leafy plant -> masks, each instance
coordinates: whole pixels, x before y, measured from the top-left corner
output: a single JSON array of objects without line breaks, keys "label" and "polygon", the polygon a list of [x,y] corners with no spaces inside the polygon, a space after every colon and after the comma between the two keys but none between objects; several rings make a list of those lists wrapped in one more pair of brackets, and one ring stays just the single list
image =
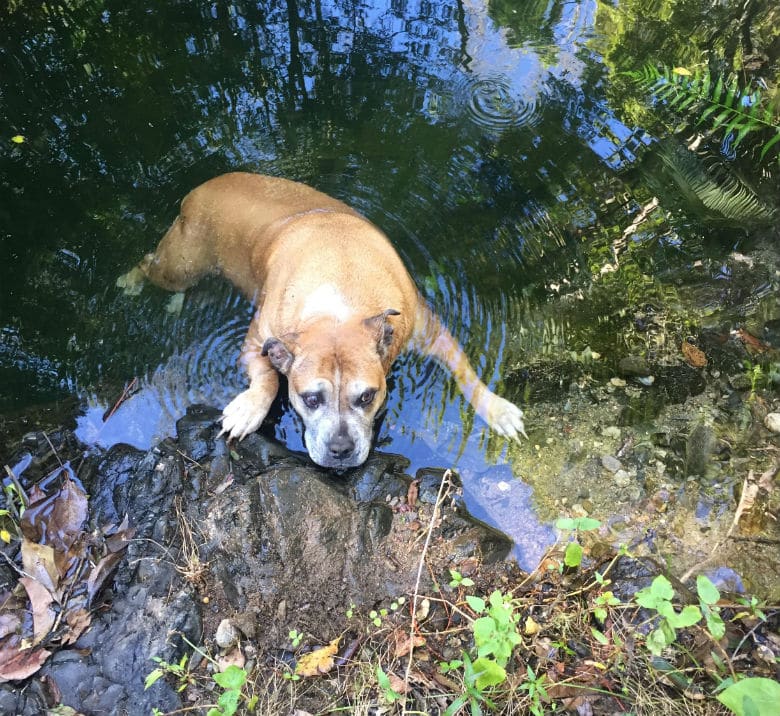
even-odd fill
[{"label": "leafy plant", "polygon": [[777,713],[778,705],[780,701],[780,683],[772,679],[759,677],[749,677],[738,681],[730,685],[717,696],[718,700],[726,706],[737,716],[771,716]]},{"label": "leafy plant", "polygon": [[450,574],[451,578],[449,584],[449,586],[453,588],[464,587],[470,587],[474,586],[474,582],[469,578],[464,576],[458,571],[453,569],[449,569]]},{"label": "leafy plant", "polygon": [[770,131],[773,135],[763,143],[760,155],[761,160],[780,142],[780,129],[771,107],[765,107],[760,90],[750,86],[740,89],[737,77],[715,76],[707,70],[697,69],[693,72],[683,67],[658,66],[649,63],[641,71],[628,73],[643,89],[651,93],[657,102],[662,102],[671,110],[694,118],[697,125],[709,124],[710,132],[723,131],[725,135],[735,135],[731,146],[737,147],[747,135],[761,130]]},{"label": "leafy plant", "polygon": [[556,521],[555,525],[557,529],[564,531],[575,532],[574,537],[567,544],[564,554],[564,563],[567,567],[574,568],[579,567],[582,561],[583,555],[583,549],[577,537],[578,532],[591,531],[597,529],[601,526],[601,522],[595,519],[586,517],[579,517],[577,518],[561,518]]},{"label": "leafy plant", "polygon": [[395,703],[403,698],[402,694],[393,689],[389,676],[384,671],[381,667],[381,665],[377,665],[376,670],[377,683],[382,691],[386,703],[391,704]]},{"label": "leafy plant", "polygon": [[158,666],[147,675],[144,686],[145,690],[150,688],[154,683],[167,674],[173,676],[178,683],[177,692],[181,692],[189,685],[194,683],[194,679],[189,670],[188,663],[189,656],[185,653],[181,658],[178,663],[170,663],[165,661],[159,657],[152,657],[152,659]]},{"label": "leafy plant", "polygon": [[463,679],[464,693],[457,697],[447,708],[443,713],[443,716],[453,716],[462,708],[467,705],[469,706],[472,716],[482,716],[482,703],[492,710],[495,709],[495,704],[483,691],[490,685],[496,685],[505,679],[505,671],[501,681],[492,680],[491,684],[490,671],[491,667],[487,665],[488,659],[478,659],[472,662],[468,654],[464,652],[463,657]]},{"label": "leafy plant", "polygon": [[294,649],[296,649],[299,647],[303,637],[303,634],[298,632],[294,628],[288,632],[288,637]]},{"label": "leafy plant", "polygon": [[697,605],[686,605],[680,612],[676,611],[672,603],[675,593],[671,584],[665,576],[659,575],[653,581],[650,586],[638,591],[635,596],[636,600],[639,605],[657,612],[660,618],[657,627],[647,636],[646,644],[651,653],[657,656],[661,654],[664,649],[675,642],[677,629],[694,625],[702,619],[702,613]]},{"label": "leafy plant", "polygon": [[519,690],[526,691],[531,701],[529,708],[531,714],[535,716],[544,716],[545,711],[542,699],[549,702],[549,696],[543,684],[546,678],[545,673],[537,676],[531,667],[527,665],[527,680],[518,686]]},{"label": "leafy plant", "polygon": [[512,603],[498,589],[490,594],[487,604],[483,598],[472,596],[467,597],[466,601],[476,614],[484,614],[473,622],[472,626],[478,658],[492,657],[499,666],[503,668],[507,664],[513,650],[522,640],[517,627],[519,615],[515,613]]},{"label": "leafy plant", "polygon": [[697,576],[697,591],[700,601],[699,605],[707,626],[707,629],[714,639],[719,640],[725,635],[725,625],[720,615],[720,610],[716,605],[720,598],[719,590],[715,586],[710,579],[703,575]]},{"label": "leafy plant", "polygon": [[[234,665],[230,665],[224,671],[214,674],[214,680],[223,690],[217,701],[217,706],[208,710],[207,716],[233,716],[237,710],[242,697],[242,690],[247,680],[247,671]],[[253,697],[248,704],[250,711],[253,706],[251,702],[257,699]]]}]

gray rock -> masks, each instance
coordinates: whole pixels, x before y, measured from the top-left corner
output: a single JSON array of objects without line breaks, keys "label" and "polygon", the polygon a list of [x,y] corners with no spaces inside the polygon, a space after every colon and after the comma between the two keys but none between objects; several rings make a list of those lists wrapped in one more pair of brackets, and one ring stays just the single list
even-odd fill
[{"label": "gray rock", "polygon": [[764,419],[764,424],[767,429],[776,434],[780,433],[780,413],[773,412],[767,414]]},{"label": "gray rock", "polygon": [[611,455],[603,455],[601,458],[601,463],[604,468],[610,472],[614,473],[622,468],[622,464],[619,459]]}]

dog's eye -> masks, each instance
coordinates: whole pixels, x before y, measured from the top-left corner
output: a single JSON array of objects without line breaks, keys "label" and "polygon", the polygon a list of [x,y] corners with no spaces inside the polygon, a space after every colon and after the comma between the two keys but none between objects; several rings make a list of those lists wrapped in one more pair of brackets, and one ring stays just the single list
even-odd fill
[{"label": "dog's eye", "polygon": [[315,393],[309,393],[301,396],[304,403],[306,407],[313,410],[319,407],[321,403],[321,398],[319,394]]},{"label": "dog's eye", "polygon": [[361,406],[366,406],[370,404],[374,399],[376,394],[376,390],[372,389],[367,389],[361,394],[358,400],[358,404]]}]

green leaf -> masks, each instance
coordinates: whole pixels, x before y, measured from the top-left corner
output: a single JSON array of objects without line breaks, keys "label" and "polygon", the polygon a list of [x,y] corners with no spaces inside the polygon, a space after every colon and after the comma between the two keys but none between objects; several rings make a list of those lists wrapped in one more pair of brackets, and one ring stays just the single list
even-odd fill
[{"label": "green leaf", "polygon": [[224,689],[235,689],[240,690],[246,682],[247,676],[246,671],[234,665],[230,665],[222,672],[216,673],[213,677],[215,682]]},{"label": "green leaf", "polygon": [[578,542],[574,541],[568,543],[564,555],[564,562],[567,567],[577,567],[582,563],[583,550],[581,546]]},{"label": "green leaf", "polygon": [[16,144],[20,144],[24,143],[25,139],[26,138],[22,135],[18,134],[11,137],[11,141]]},{"label": "green leaf", "polygon": [[760,677],[750,677],[736,682],[717,695],[717,699],[726,706],[737,716],[748,716],[753,713],[759,716],[773,716],[777,714],[780,701],[780,683],[771,679]]},{"label": "green leaf", "polygon": [[776,144],[780,139],[780,130],[779,128],[774,137],[770,139],[767,143],[765,143],[760,154],[760,159],[764,159],[770,148]]},{"label": "green leaf", "polygon": [[154,670],[148,674],[145,680],[144,685],[145,690],[149,688],[164,675],[164,671],[158,668]]},{"label": "green leaf", "polygon": [[217,704],[225,716],[232,716],[237,712],[240,696],[240,690],[228,689],[217,699]]},{"label": "green leaf", "polygon": [[481,691],[486,688],[500,684],[506,679],[506,673],[505,669],[493,660],[480,657],[473,662],[473,668],[476,675],[476,679],[475,684],[477,689]]},{"label": "green leaf", "polygon": [[672,626],[676,628],[682,628],[690,626],[697,623],[701,620],[702,616],[701,612],[698,606],[694,605],[687,605],[677,614],[669,620]]},{"label": "green leaf", "polygon": [[574,519],[570,518],[560,518],[556,521],[555,526],[556,528],[563,531],[572,531],[576,529]]},{"label": "green leaf", "polygon": [[485,611],[486,605],[485,600],[477,596],[467,595],[466,597],[466,601],[470,608],[476,613],[481,613]]},{"label": "green leaf", "polygon": [[588,517],[580,517],[575,519],[575,526],[577,530],[582,531],[591,531],[597,529],[601,526],[601,522],[596,519]]},{"label": "green leaf", "polygon": [[719,613],[704,605],[704,612],[706,620],[707,629],[715,640],[720,640],[725,634],[725,625]]},{"label": "green leaf", "polygon": [[591,632],[596,641],[603,645],[608,645],[609,641],[607,637],[600,631],[594,627],[591,627]]},{"label": "green leaf", "polygon": [[649,633],[646,639],[646,645],[652,654],[656,655],[660,655],[670,642],[669,642],[661,629],[657,629]]},{"label": "green leaf", "polygon": [[698,575],[696,582],[698,595],[702,602],[708,605],[715,605],[720,599],[720,592],[708,577],[704,575]]}]

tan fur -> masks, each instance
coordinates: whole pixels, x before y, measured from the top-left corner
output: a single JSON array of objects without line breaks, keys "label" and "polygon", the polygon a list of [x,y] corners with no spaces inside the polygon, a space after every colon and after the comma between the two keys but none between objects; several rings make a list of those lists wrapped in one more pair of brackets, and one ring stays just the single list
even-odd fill
[{"label": "tan fur", "polygon": [[[374,417],[386,398],[385,376],[394,358],[408,346],[435,357],[451,370],[465,396],[495,431],[512,438],[524,433],[521,410],[488,390],[476,375],[459,345],[423,301],[396,252],[380,230],[345,204],[304,185],[283,179],[233,172],[213,179],[194,189],[182,202],[180,213],[153,254],[148,254],[135,270],[117,282],[130,291],[131,275],[141,273],[160,287],[181,292],[207,274],[220,274],[237,286],[257,307],[241,355],[251,385],[224,409],[222,431],[239,440],[260,426],[278,389],[278,371],[288,376],[290,401],[305,422],[305,443],[313,460],[322,466],[342,469],[363,463],[369,452]],[[304,403],[316,392],[323,401],[313,408]],[[360,400],[376,392],[368,405]]]}]

